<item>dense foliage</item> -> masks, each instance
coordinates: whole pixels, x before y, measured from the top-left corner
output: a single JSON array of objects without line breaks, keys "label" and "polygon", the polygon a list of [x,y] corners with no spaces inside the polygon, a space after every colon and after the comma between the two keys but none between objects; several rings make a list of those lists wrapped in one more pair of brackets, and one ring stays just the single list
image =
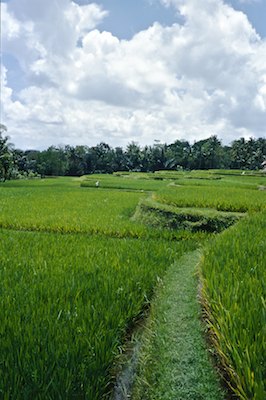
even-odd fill
[{"label": "dense foliage", "polygon": [[[1,254],[0,287],[2,295],[1,300],[0,331],[0,397],[11,399],[102,399],[110,376],[110,368],[129,322],[141,312],[144,303],[150,299],[152,289],[157,279],[172,260],[194,244],[186,242],[172,243],[162,240],[107,239],[82,235],[64,235],[26,232],[28,233],[2,231],[0,246]],[[10,254],[17,255],[10,258]]]},{"label": "dense foliage", "polygon": [[4,135],[7,130],[5,126],[1,124],[0,125],[0,180],[4,181],[11,178],[12,176],[12,172],[14,169],[14,162],[13,157],[12,148],[9,142],[8,141],[8,137]]},{"label": "dense foliage", "polygon": [[51,146],[44,151],[11,149],[7,144],[7,140],[4,135],[5,128],[2,124],[0,136],[0,179],[39,175],[70,176],[77,176],[94,173],[111,173],[117,171],[146,171],[186,169],[186,170],[231,168],[253,170],[262,169],[262,164],[266,159],[266,139],[262,138],[246,140],[242,138],[234,141],[230,146],[223,146],[220,140],[214,135],[204,140],[197,141],[191,145],[188,141],[178,140],[171,144],[164,144],[156,143],[152,146],[141,147],[135,142],[130,143],[125,149],[118,147],[113,148],[104,142],[91,147],[85,146]]},{"label": "dense foliage", "polygon": [[265,356],[266,352],[265,339],[266,306],[265,301],[265,284],[266,280],[265,267],[266,251],[265,240],[266,212],[253,215],[223,233],[206,249],[204,259],[202,263],[202,271],[204,278],[204,290],[207,301],[210,324],[221,359],[225,366],[235,393],[243,400],[253,399],[260,400],[265,399],[266,392],[265,379]]},{"label": "dense foliage", "polygon": [[0,225],[9,229],[0,229],[0,309],[0,397],[11,399],[33,398],[38,399],[100,399],[108,390],[113,363],[130,322],[137,317],[149,300],[157,280],[171,263],[185,252],[197,246],[197,237],[192,235],[182,236],[182,240],[169,241],[161,230],[152,230],[130,219],[139,200],[144,194],[140,191],[116,191],[80,188],[80,180],[69,178],[11,181],[1,184],[0,206],[2,211]]},{"label": "dense foliage", "polygon": [[[202,265],[205,292],[211,324],[216,335],[218,347],[232,376],[236,392],[244,398],[264,399],[264,389],[261,383],[264,372],[260,357],[263,353],[263,339],[262,320],[265,316],[265,296],[263,264],[265,259],[265,178],[260,172],[244,173],[240,170],[228,171],[217,170],[194,171],[162,171],[154,173],[124,173],[84,176],[80,178],[67,177],[25,180],[11,180],[0,184],[0,294],[0,397],[6,399],[67,399],[78,398],[99,399],[108,392],[113,366],[127,329],[150,299],[157,281],[172,262],[177,262],[183,253],[197,248],[210,235],[206,231],[219,231],[240,217],[245,220],[220,235],[212,242]],[[169,230],[169,214],[172,219]],[[137,216],[138,208],[142,215]],[[242,216],[245,211],[249,216]]]}]

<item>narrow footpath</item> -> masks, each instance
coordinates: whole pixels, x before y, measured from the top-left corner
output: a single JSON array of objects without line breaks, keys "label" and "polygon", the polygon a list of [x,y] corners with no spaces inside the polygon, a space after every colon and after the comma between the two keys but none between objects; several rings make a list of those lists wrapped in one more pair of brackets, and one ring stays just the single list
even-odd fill
[{"label": "narrow footpath", "polygon": [[212,363],[209,351],[204,336],[204,325],[200,318],[201,311],[197,296],[198,292],[198,281],[196,275],[197,266],[201,255],[200,250],[188,253],[169,267],[163,280],[163,285],[159,287],[151,308],[151,312],[144,335],[142,348],[139,360],[139,370],[134,390],[130,397],[133,400],[221,400],[226,398],[219,381],[218,375]]}]

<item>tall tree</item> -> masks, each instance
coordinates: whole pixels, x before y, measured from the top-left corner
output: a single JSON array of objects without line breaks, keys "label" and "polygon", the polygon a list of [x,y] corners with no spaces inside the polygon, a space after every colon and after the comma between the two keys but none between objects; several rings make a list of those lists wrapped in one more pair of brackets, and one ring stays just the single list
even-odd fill
[{"label": "tall tree", "polygon": [[80,176],[85,174],[86,172],[87,162],[86,158],[87,150],[88,150],[86,146],[78,146],[74,147],[70,146],[66,146],[65,149],[65,154],[63,158],[66,163],[66,174],[72,176]]},{"label": "tall tree", "polygon": [[61,176],[65,175],[67,171],[67,162],[66,153],[64,149],[60,147],[50,146],[48,149],[38,153],[37,156],[37,168],[38,172],[42,175]]},{"label": "tall tree", "polygon": [[134,141],[129,144],[128,145],[126,149],[127,164],[127,168],[132,171],[140,171],[142,168],[142,154],[140,146],[135,142]]},{"label": "tall tree", "polygon": [[166,144],[162,144],[158,142],[159,143],[155,143],[152,147],[151,160],[151,167],[150,165],[151,170],[155,171],[156,170],[163,170],[167,168],[167,146]]},{"label": "tall tree", "polygon": [[189,166],[189,160],[191,151],[191,147],[188,141],[184,141],[176,140],[175,142],[167,146],[167,167],[170,169],[175,169],[179,166],[184,167],[182,168],[187,169]]},{"label": "tall tree", "polygon": [[266,139],[261,138],[257,140],[250,138],[246,143],[248,157],[247,160],[247,165],[248,169],[255,170],[261,168],[262,162],[266,160]]},{"label": "tall tree", "polygon": [[113,158],[112,167],[113,171],[123,171],[127,170],[127,161],[125,153],[122,147],[116,147],[113,152]]},{"label": "tall tree", "polygon": [[112,166],[113,160],[113,152],[111,148],[107,143],[101,142],[101,143],[91,148],[94,154],[96,161],[95,172],[104,173],[109,173],[113,172]]},{"label": "tall tree", "polygon": [[221,162],[222,153],[221,148],[221,143],[214,134],[210,138],[196,142],[192,145],[191,158],[190,165],[192,169],[207,169],[220,168]]},{"label": "tall tree", "polygon": [[231,164],[231,168],[236,169],[244,169],[247,164],[247,160],[248,156],[247,152],[246,143],[245,139],[243,137],[239,139],[232,142],[231,151],[231,158],[232,162]]},{"label": "tall tree", "polygon": [[8,141],[9,137],[4,135],[7,131],[7,127],[5,125],[1,124],[0,125],[0,179],[4,181],[8,179],[10,179],[14,165],[12,146]]}]

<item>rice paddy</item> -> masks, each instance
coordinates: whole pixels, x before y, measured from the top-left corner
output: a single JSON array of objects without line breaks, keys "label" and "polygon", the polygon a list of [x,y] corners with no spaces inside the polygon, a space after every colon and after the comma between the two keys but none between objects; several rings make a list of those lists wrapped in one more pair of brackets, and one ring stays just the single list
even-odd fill
[{"label": "rice paddy", "polygon": [[234,392],[243,400],[265,398],[265,389],[266,319],[265,288],[266,276],[265,268],[266,252],[265,230],[266,224],[266,212],[249,217],[222,234],[206,248],[205,256],[202,262],[202,271],[204,278],[204,286],[206,305],[210,326],[216,346],[228,375]]},{"label": "rice paddy", "polygon": [[[152,299],[155,288],[169,266],[177,263],[181,256],[205,243],[206,253],[201,265],[201,271],[210,327],[215,335],[217,348],[232,373],[230,383],[241,399],[255,398],[262,400],[265,393],[262,362],[263,322],[265,315],[265,291],[263,276],[265,217],[266,192],[257,188],[266,180],[260,176],[254,176],[220,174],[218,179],[214,172],[183,173],[162,171],[154,174],[131,174],[86,176],[81,178],[55,178],[5,182],[0,184],[0,291],[1,295],[0,332],[0,397],[4,399],[85,399],[98,400],[110,395],[113,379],[112,370],[127,334]],[[152,203],[156,211],[145,220],[145,209],[140,219],[136,217],[137,210],[143,205]],[[219,232],[234,223],[237,224],[222,233],[212,237],[210,246],[210,232]],[[168,212],[175,216],[175,225],[167,225]],[[164,221],[157,216],[164,214]],[[226,219],[231,222],[222,226]],[[251,214],[248,219],[243,213]],[[245,354],[243,361],[240,354]]]}]

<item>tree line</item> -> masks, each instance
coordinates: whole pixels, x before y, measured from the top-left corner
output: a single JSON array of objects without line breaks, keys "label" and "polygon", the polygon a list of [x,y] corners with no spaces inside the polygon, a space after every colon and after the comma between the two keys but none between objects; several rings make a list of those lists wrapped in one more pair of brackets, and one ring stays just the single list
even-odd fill
[{"label": "tree line", "polygon": [[182,169],[186,170],[205,169],[234,169],[257,170],[262,168],[262,164],[266,159],[266,139],[262,138],[255,139],[251,138],[247,140],[243,138],[233,141],[230,146],[224,146],[215,134],[204,140],[196,141],[192,144],[184,140],[177,140],[171,144],[162,144],[158,142],[151,146],[140,147],[136,142],[129,143],[125,149],[118,147],[113,148],[104,142],[91,147],[85,146],[51,146],[44,151],[32,150],[18,150],[8,142],[7,129],[4,125],[0,125],[0,179],[4,180],[35,176],[78,176],[95,173],[110,173],[118,171],[129,171],[152,172],[158,170],[175,170]]}]

